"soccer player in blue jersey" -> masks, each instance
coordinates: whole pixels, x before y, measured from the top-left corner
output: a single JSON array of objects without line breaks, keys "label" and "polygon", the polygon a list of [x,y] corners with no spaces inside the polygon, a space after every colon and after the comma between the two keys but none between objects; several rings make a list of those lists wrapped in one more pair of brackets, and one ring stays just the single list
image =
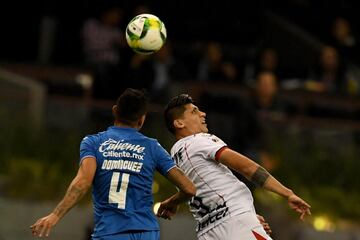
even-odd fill
[{"label": "soccer player in blue jersey", "polygon": [[195,195],[196,189],[192,182],[177,168],[169,155],[155,139],[148,138],[139,132],[144,123],[147,110],[147,102],[144,92],[133,89],[126,89],[113,107],[113,112],[115,119],[114,126],[109,127],[106,131],[87,136],[82,140],[80,148],[80,166],[77,174],[70,185],[63,199],[49,215],[39,219],[31,228],[34,236],[49,236],[50,231],[67,212],[81,199],[91,186],[94,206],[95,225],[93,239],[112,240],[160,240],[158,222],[152,210],[153,201],[152,196],[152,187],[154,172],[157,170],[179,188],[179,192],[172,199],[175,204],[186,201]]}]

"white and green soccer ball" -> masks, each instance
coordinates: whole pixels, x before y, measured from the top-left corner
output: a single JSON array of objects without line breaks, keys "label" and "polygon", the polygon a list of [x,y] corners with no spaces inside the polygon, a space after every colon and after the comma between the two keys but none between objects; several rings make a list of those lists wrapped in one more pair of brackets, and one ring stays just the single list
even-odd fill
[{"label": "white and green soccer ball", "polygon": [[157,51],[162,47],[166,40],[167,36],[167,32],[164,24],[157,16],[150,14],[140,14],[135,17],[131,20],[127,26],[126,31],[126,39],[128,44],[135,52],[146,55],[151,54]]}]

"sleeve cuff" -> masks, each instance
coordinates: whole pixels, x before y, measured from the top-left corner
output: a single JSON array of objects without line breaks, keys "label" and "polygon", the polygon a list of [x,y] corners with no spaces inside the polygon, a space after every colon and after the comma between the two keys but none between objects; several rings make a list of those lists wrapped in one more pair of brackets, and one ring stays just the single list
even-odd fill
[{"label": "sleeve cuff", "polygon": [[95,158],[96,160],[96,157],[92,155],[87,155],[83,157],[82,157],[79,162],[79,167],[81,165],[83,160],[86,158]]},{"label": "sleeve cuff", "polygon": [[220,157],[220,156],[225,149],[229,149],[228,148],[227,146],[224,146],[222,147],[218,150],[217,151],[215,155],[215,160],[218,161]]},{"label": "sleeve cuff", "polygon": [[167,173],[172,169],[178,166],[175,165],[171,167],[165,172]]}]

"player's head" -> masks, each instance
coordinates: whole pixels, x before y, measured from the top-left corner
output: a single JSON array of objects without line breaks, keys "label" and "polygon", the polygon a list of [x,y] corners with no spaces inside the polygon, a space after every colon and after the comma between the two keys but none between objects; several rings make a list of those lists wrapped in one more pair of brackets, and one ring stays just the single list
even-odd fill
[{"label": "player's head", "polygon": [[200,111],[191,97],[187,94],[180,94],[170,100],[165,109],[164,114],[166,124],[169,131],[177,136],[182,137],[202,132],[208,132],[208,131],[205,119],[206,115],[205,113]]},{"label": "player's head", "polygon": [[144,91],[130,88],[127,88],[120,96],[117,100],[115,105],[113,107],[113,114],[115,118],[115,122],[116,122],[140,129],[144,123],[146,114],[147,113],[148,99]]}]

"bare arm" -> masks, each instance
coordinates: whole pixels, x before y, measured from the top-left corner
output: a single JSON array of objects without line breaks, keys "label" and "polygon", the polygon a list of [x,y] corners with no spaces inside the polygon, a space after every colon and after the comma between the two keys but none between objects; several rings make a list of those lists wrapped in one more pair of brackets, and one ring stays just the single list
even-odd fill
[{"label": "bare arm", "polygon": [[96,160],[93,158],[87,158],[83,160],[83,161],[80,167],[76,176],[71,183],[63,199],[57,206],[52,213],[59,217],[61,219],[72,207],[78,203],[87,192],[91,186],[94,176],[96,169]]},{"label": "bare arm", "polygon": [[179,168],[175,167],[169,171],[167,177],[170,181],[180,189],[180,191],[175,194],[161,203],[157,213],[157,216],[167,219],[171,219],[172,216],[176,214],[177,208],[179,204],[188,200],[196,194],[196,189],[193,183],[184,174]]},{"label": "bare arm", "polygon": [[294,194],[292,190],[288,188],[283,185],[266,171],[265,169],[250,159],[242,155],[237,152],[230,149],[225,149],[220,156],[219,161],[230,168],[240,173],[245,177],[257,185],[264,188],[269,191],[276,193],[288,199],[290,207],[301,214],[301,219],[303,219],[306,214],[310,214],[310,206],[303,200]]},{"label": "bare arm", "polygon": [[37,222],[30,227],[34,236],[38,236],[40,237],[44,236],[48,236],[53,226],[55,226],[62,217],[75,205],[76,205],[89,189],[90,188],[95,174],[96,168],[96,161],[93,157],[88,157],[83,160],[81,165],[76,176],[71,183],[64,197],[54,210],[49,215],[39,219]]}]

